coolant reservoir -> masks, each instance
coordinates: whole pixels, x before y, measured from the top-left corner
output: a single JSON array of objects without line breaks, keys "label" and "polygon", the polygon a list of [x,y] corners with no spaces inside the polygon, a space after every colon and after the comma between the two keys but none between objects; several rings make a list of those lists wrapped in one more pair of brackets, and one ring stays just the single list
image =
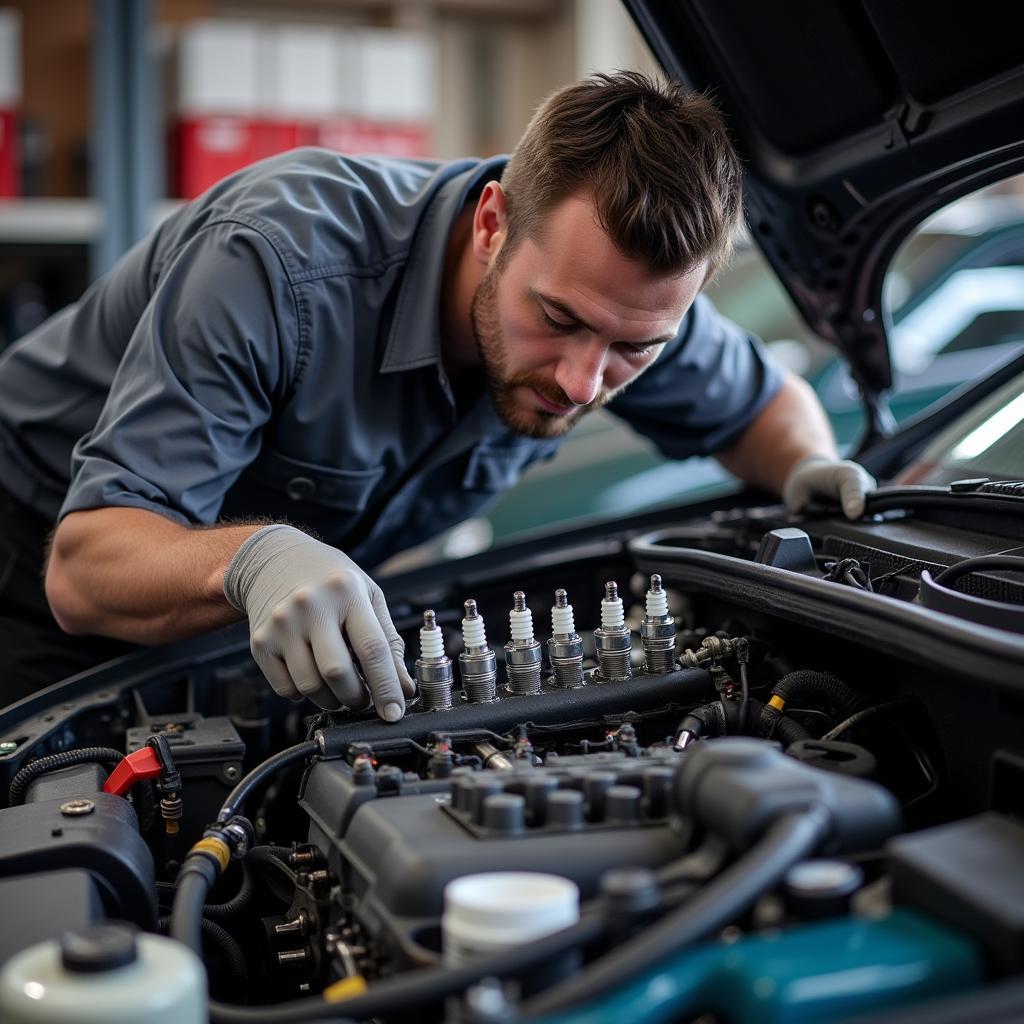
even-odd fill
[{"label": "coolant reservoir", "polygon": [[162,936],[137,933],[127,925],[107,924],[67,933],[60,942],[53,940],[34,945],[11,958],[0,971],[0,1021],[6,1024],[207,1024],[204,969],[195,954],[183,944]]},{"label": "coolant reservoir", "polygon": [[579,920],[579,889],[573,881],[557,875],[524,871],[473,874],[457,878],[445,886],[442,936],[445,964],[452,967],[460,966],[477,956],[494,953],[517,946],[570,926]]}]

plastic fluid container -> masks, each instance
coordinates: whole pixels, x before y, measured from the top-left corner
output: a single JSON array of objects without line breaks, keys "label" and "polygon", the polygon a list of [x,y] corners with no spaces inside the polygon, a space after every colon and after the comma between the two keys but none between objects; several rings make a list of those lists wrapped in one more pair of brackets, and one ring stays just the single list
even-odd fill
[{"label": "plastic fluid container", "polygon": [[442,939],[445,964],[452,967],[460,966],[477,957],[519,946],[572,925],[579,920],[579,889],[573,881],[558,875],[526,871],[483,873],[463,876],[447,884],[444,891],[444,910],[442,918]]},{"label": "plastic fluid container", "polygon": [[5,1024],[180,1024],[208,1024],[205,971],[198,957],[183,944],[162,936],[139,933],[127,925],[107,924],[67,933],[60,941],[52,940],[32,946],[11,958],[0,971],[0,1020]]}]

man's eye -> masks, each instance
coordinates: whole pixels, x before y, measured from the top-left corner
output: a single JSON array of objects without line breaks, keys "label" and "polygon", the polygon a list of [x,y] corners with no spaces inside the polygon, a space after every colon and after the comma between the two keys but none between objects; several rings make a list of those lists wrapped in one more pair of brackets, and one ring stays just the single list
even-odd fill
[{"label": "man's eye", "polygon": [[645,357],[655,350],[657,346],[653,345],[638,345],[624,344],[621,350],[628,358],[639,359]]},{"label": "man's eye", "polygon": [[541,312],[543,320],[548,326],[557,331],[566,332],[572,331],[576,329],[578,325],[575,321],[565,322],[558,321],[549,316],[542,308]]}]

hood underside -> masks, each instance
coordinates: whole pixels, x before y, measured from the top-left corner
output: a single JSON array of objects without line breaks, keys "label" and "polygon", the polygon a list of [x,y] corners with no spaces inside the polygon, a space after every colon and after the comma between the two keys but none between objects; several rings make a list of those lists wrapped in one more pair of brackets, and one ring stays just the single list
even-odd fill
[{"label": "hood underside", "polygon": [[882,282],[893,253],[908,232],[934,209],[1024,167],[1024,5],[992,0],[965,5],[933,0],[837,0],[625,0],[628,8],[666,74],[716,98],[725,115],[745,168],[745,201],[750,230],[808,323],[843,351],[869,401],[892,384],[881,304]]}]

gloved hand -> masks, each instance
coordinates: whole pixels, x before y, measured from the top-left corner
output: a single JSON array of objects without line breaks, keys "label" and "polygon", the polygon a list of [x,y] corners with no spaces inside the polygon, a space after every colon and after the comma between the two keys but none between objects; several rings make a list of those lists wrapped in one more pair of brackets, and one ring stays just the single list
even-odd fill
[{"label": "gloved hand", "polygon": [[[226,570],[223,591],[230,604],[249,616],[252,655],[276,692],[288,698],[308,697],[323,709],[336,710],[342,705],[358,711],[368,706],[371,698],[381,719],[396,722],[404,713],[406,696],[412,697],[416,689],[403,660],[404,644],[394,626],[380,588],[349,558],[337,549],[317,541],[296,528],[280,524],[258,530],[242,544]],[[359,661],[367,685],[358,677],[345,637]]]},{"label": "gloved hand", "polygon": [[810,455],[801,460],[791,469],[783,486],[782,497],[788,512],[799,512],[814,496],[839,501],[846,518],[855,519],[864,513],[866,492],[876,487],[876,480],[857,462],[835,460],[822,455]]}]

